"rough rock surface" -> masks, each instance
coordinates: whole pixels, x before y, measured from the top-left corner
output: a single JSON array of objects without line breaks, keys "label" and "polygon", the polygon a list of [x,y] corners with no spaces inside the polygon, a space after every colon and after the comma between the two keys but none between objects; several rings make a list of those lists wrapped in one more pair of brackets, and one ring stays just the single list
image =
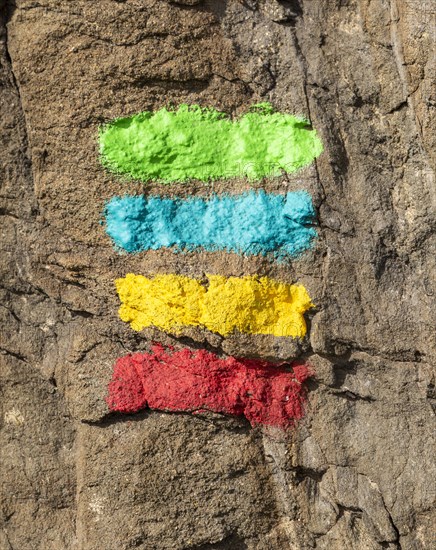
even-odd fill
[{"label": "rough rock surface", "polygon": [[[431,407],[435,405],[435,185],[434,170],[436,135],[430,121],[435,104],[435,9],[432,0],[229,0],[225,1],[87,0],[18,0],[1,2],[0,88],[1,150],[1,475],[2,494],[0,544],[1,550],[240,549],[431,549],[434,524],[435,473]],[[99,221],[104,203],[113,195],[142,188],[120,180],[103,169],[98,160],[97,127],[114,117],[183,102],[211,105],[240,115],[251,103],[268,100],[282,110],[309,117],[322,138],[326,150],[313,166],[291,177],[261,182],[258,187],[283,190],[306,189],[314,195],[320,228],[319,244],[314,252],[288,266],[222,253],[176,255],[163,251],[129,257],[116,255]],[[218,415],[146,413],[124,417],[109,414],[104,398],[114,360],[129,351],[147,350],[151,340],[266,358],[301,357],[313,365],[317,376],[310,384],[306,417],[291,434],[251,427],[245,421]],[[239,276],[256,273],[304,283],[317,306],[311,320],[309,337],[299,344],[267,337],[221,337],[199,330],[188,331],[179,341],[152,330],[135,334],[118,319],[113,280],[127,272],[173,272],[201,278],[205,272]],[[169,195],[210,194],[211,187],[193,184],[162,190]],[[247,189],[246,180],[218,183],[212,189]]]}]

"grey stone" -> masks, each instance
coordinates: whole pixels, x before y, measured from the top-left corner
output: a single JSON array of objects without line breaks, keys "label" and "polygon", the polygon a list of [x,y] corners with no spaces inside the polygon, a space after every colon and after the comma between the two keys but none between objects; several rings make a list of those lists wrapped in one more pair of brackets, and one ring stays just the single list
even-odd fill
[{"label": "grey stone", "polygon": [[[0,248],[1,488],[0,547],[8,550],[215,549],[415,550],[432,548],[435,522],[435,449],[433,437],[436,340],[434,299],[436,295],[434,77],[434,11],[430,2],[409,0],[358,2],[239,0],[172,3],[149,0],[40,0],[5,1],[0,5],[1,235]],[[258,101],[270,101],[278,109],[307,117],[322,136],[325,150],[314,165],[294,174],[255,184],[274,192],[307,188],[317,206],[319,239],[312,253],[288,265],[223,253],[175,254],[167,250],[128,257],[115,254],[100,222],[105,202],[115,194],[143,192],[142,184],[123,181],[104,170],[98,159],[97,127],[112,118],[180,102],[213,105],[236,116]],[[115,359],[130,352],[149,350],[151,341],[276,360],[302,359],[313,366],[305,417],[289,433],[269,428],[251,429],[245,420],[214,414],[194,416],[146,411],[132,416],[110,415],[105,399]],[[117,318],[118,301],[112,281],[127,271],[144,273],[172,272],[200,278],[208,272],[229,275],[260,274],[306,285],[317,308],[308,317],[308,335],[303,341],[240,335],[224,338],[200,329],[188,330],[179,338],[151,329],[135,334]],[[167,187],[164,193],[181,195],[248,190],[253,184],[237,178],[209,186],[196,183]],[[147,193],[161,193],[161,185],[148,184]]]}]

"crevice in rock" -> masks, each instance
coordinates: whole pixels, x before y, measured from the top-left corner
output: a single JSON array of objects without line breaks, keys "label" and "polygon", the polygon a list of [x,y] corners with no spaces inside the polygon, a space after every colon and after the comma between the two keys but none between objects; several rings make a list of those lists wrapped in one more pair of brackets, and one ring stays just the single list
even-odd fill
[{"label": "crevice in rock", "polygon": [[73,318],[76,317],[88,318],[92,318],[95,317],[95,314],[91,312],[84,310],[78,310],[67,307],[66,309],[71,313]]},{"label": "crevice in rock", "polygon": [[15,321],[19,324],[21,323],[21,320],[11,307],[9,307],[4,304],[0,304],[0,307],[3,307],[6,311],[10,312],[9,313]]},{"label": "crevice in rock", "polygon": [[334,343],[347,348],[346,352],[341,355],[336,355],[327,351],[318,353],[321,356],[333,362],[344,364],[347,364],[348,360],[352,353],[358,352],[367,354],[370,357],[378,358],[400,363],[411,362],[420,363],[426,361],[426,355],[419,350],[415,349],[404,350],[397,352],[387,352],[358,345],[356,343],[340,339],[335,339]]},{"label": "crevice in rock", "polygon": [[368,396],[362,396],[356,393],[349,390],[346,390],[342,391],[334,391],[332,392],[335,396],[343,398],[349,401],[357,401],[357,400],[366,402],[370,403],[376,401],[374,397]]},{"label": "crevice in rock", "polygon": [[14,219],[19,220],[20,218],[6,208],[2,207],[0,207],[0,216],[8,216]]},{"label": "crevice in rock", "polygon": [[432,382],[430,382],[427,387],[426,396],[427,400],[428,400],[433,411],[436,413],[436,395],[435,384]]},{"label": "crevice in rock", "polygon": [[5,348],[0,347],[0,353],[7,355],[9,355],[25,363],[29,364],[29,360],[23,355],[19,353],[15,352],[12,351]]},{"label": "crevice in rock", "polygon": [[327,468],[319,470],[314,470],[316,469],[300,466],[290,468],[290,471],[294,474],[297,485],[308,478],[318,483],[321,482],[327,470]]},{"label": "crevice in rock", "polygon": [[398,105],[394,107],[386,113],[388,115],[398,112],[408,107],[407,99],[403,101],[401,101]]},{"label": "crevice in rock", "polygon": [[250,83],[251,82],[244,81],[242,78],[238,77],[231,78],[231,79],[222,75],[218,73],[214,72],[213,75],[223,80],[232,84],[239,83],[241,84],[244,89],[244,92],[251,96],[253,95],[253,92],[249,85]]},{"label": "crevice in rock", "polygon": [[14,549],[9,538],[7,530],[4,526],[2,529],[4,536],[8,545],[8,549],[4,549],[7,550],[14,550]]},{"label": "crevice in rock", "polygon": [[393,543],[397,545],[397,550],[402,550],[402,548],[400,540],[400,533],[398,528],[395,524],[393,520],[392,516],[386,505],[385,500],[380,490],[380,494],[383,505],[386,512],[388,516],[389,521],[395,534],[395,540],[393,541],[382,541],[385,542],[388,546],[389,542]]},{"label": "crevice in rock", "polygon": [[[309,84],[308,83],[308,64],[298,37],[297,31],[295,26],[290,26],[296,55],[300,63],[302,74],[303,88],[306,101],[306,107],[310,123],[313,123],[310,103],[310,99],[308,91]],[[313,164],[315,170],[317,182],[322,191],[321,201],[325,201],[327,194],[320,175],[316,157],[313,162]],[[297,13],[303,20],[304,15],[298,0],[296,0],[294,4],[298,4],[299,11]]]},{"label": "crevice in rock", "polygon": [[248,434],[254,431],[245,417],[236,417],[218,413],[206,411],[205,409],[200,409],[207,412],[203,415],[197,414],[195,410],[186,412],[180,411],[170,411],[156,410],[147,408],[131,414],[121,414],[117,412],[110,412],[96,420],[81,419],[81,423],[86,425],[93,426],[104,429],[117,424],[122,424],[132,422],[141,422],[149,417],[153,413],[163,414],[171,416],[182,416],[213,425],[217,429],[224,429],[229,432],[241,434]]},{"label": "crevice in rock", "polygon": [[398,24],[400,19],[397,0],[390,0],[390,25],[392,48],[398,73],[402,83],[404,97],[407,98],[403,101],[410,107],[412,117],[415,122],[415,126],[419,135],[420,139],[421,152],[424,153],[428,161],[428,156],[423,144],[423,138],[422,129],[416,114],[413,101],[410,95],[407,71],[402,48],[401,39],[399,35]]},{"label": "crevice in rock", "polygon": [[340,504],[337,504],[337,506],[339,511],[338,520],[342,517],[343,517],[345,513],[349,513],[353,516],[360,518],[362,518],[363,514],[363,510],[361,508],[349,506],[345,506]]},{"label": "crevice in rock", "polygon": [[32,158],[31,149],[29,143],[29,126],[23,106],[23,100],[18,80],[15,72],[12,58],[10,53],[9,42],[8,24],[17,8],[16,4],[14,0],[6,0],[4,4],[3,11],[1,18],[4,29],[5,60],[9,66],[11,83],[12,87],[16,92],[19,103],[19,107],[18,109],[23,119],[25,135],[22,137],[24,144],[24,150],[23,152],[25,159],[23,166],[32,185],[32,191],[33,191]]}]

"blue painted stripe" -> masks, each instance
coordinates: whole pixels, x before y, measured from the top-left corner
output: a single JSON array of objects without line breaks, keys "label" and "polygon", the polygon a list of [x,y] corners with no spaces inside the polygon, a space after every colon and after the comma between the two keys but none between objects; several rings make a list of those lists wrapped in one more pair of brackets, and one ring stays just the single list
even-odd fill
[{"label": "blue painted stripe", "polygon": [[209,198],[194,197],[190,198],[171,198],[135,196],[114,197],[106,206],[106,230],[117,248],[131,253],[168,247],[180,252],[201,249],[209,251],[223,250],[249,255],[272,253],[276,258],[297,257],[312,246],[317,233],[313,226],[315,213],[311,197],[306,191],[289,192],[283,195],[251,191],[240,195],[214,195]]}]

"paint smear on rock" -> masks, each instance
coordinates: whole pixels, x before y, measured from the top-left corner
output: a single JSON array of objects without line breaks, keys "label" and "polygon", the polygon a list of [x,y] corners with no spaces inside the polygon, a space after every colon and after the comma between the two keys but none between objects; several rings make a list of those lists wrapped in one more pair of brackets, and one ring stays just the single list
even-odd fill
[{"label": "paint smear on rock", "polygon": [[261,191],[235,195],[213,196],[209,198],[194,197],[186,199],[136,196],[115,197],[106,205],[106,230],[117,247],[130,253],[149,250],[155,250],[165,247],[173,247],[175,251],[192,251],[199,248],[209,251],[223,250],[248,255],[272,253],[276,259],[281,260],[287,257],[296,258],[311,247],[317,233],[313,226],[315,213],[311,197],[306,191],[289,192],[284,195],[266,193]]},{"label": "paint smear on rock", "polygon": [[235,331],[250,334],[266,334],[302,338],[306,335],[306,323],[303,314],[313,306],[309,294],[303,285],[290,285],[265,277],[252,276],[238,277],[226,277],[219,275],[207,275],[208,281],[207,287],[197,280],[183,276],[171,274],[158,275],[153,278],[148,278],[141,275],[127,274],[125,278],[117,279],[115,283],[122,304],[119,311],[120,318],[124,321],[130,323],[131,328],[138,331],[146,327],[154,326],[166,332],[179,333],[184,326],[201,326],[213,332],[226,336]]},{"label": "paint smear on rock", "polygon": [[187,349],[174,352],[165,350],[161,345],[154,345],[152,353],[138,353],[120,358],[116,363],[108,391],[107,403],[111,410],[126,413],[132,413],[147,408],[168,411],[198,412],[206,410],[233,415],[245,416],[252,426],[260,424],[287,428],[303,416],[306,393],[303,383],[312,374],[306,365],[293,365],[292,371],[286,365],[273,366],[269,363],[259,360],[237,359],[233,357],[221,358],[205,350],[192,351]]},{"label": "paint smear on rock", "polygon": [[156,181],[163,183],[184,182],[194,179],[204,181],[245,176],[252,180],[280,175],[284,172],[293,172],[311,163],[323,151],[322,142],[306,120],[287,114],[275,112],[267,102],[253,106],[251,110],[240,118],[233,120],[223,113],[211,108],[182,104],[175,110],[163,108],[155,112],[145,112],[126,118],[117,119],[101,128],[99,133],[101,158],[103,165],[114,172],[145,182]]}]

